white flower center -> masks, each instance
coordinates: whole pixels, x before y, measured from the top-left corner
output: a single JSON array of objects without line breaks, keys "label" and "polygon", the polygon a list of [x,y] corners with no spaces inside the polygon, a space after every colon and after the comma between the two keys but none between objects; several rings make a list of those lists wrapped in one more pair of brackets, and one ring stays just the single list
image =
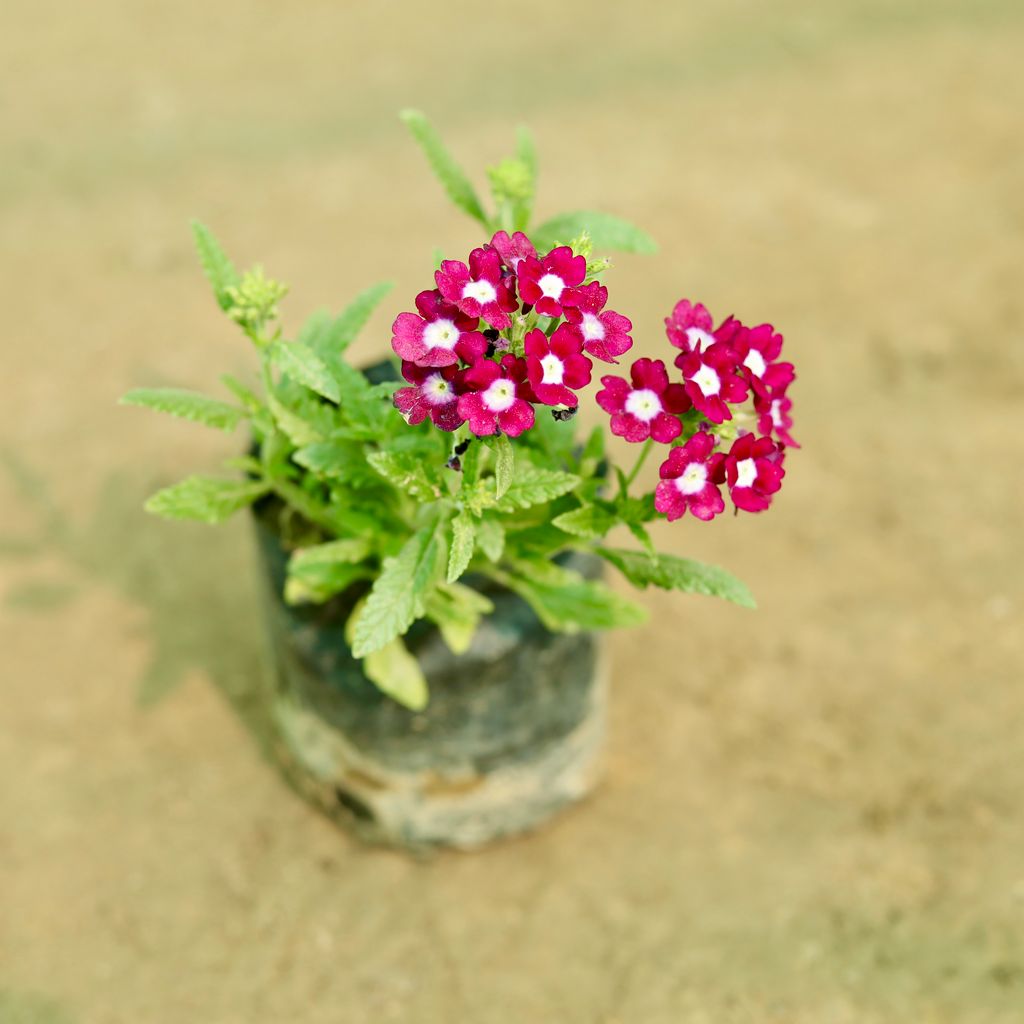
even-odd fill
[{"label": "white flower center", "polygon": [[605,328],[598,316],[591,313],[584,313],[582,323],[582,333],[585,341],[603,340],[605,337]]},{"label": "white flower center", "polygon": [[662,404],[657,394],[649,389],[638,389],[630,392],[625,401],[625,411],[645,423],[650,421],[662,412]]},{"label": "white flower center", "polygon": [[699,388],[705,397],[717,395],[721,388],[721,384],[720,377],[714,369],[703,363],[701,367],[698,371],[692,378]]},{"label": "white flower center", "polygon": [[439,373],[434,373],[427,377],[421,386],[421,391],[426,401],[432,405],[444,405],[454,401],[456,397],[450,383]]},{"label": "white flower center", "polygon": [[683,472],[676,480],[676,486],[682,495],[693,495],[703,490],[707,482],[708,474],[706,465],[700,462],[694,462],[687,465]]},{"label": "white flower center", "polygon": [[513,382],[507,379],[497,379],[482,394],[482,401],[490,411],[498,413],[508,410],[514,403],[516,399],[515,386]]},{"label": "white flower center", "polygon": [[423,333],[423,342],[427,349],[440,348],[447,350],[452,350],[458,342],[461,332],[451,320],[440,319],[429,323],[425,327]]},{"label": "white flower center", "polygon": [[748,368],[756,377],[761,378],[765,373],[767,366],[763,356],[757,349],[751,349],[744,361],[744,366]]},{"label": "white flower center", "polygon": [[558,275],[551,273],[547,273],[539,279],[538,284],[542,292],[543,296],[557,300],[560,296],[565,287],[565,283]]},{"label": "white flower center", "polygon": [[489,282],[485,280],[467,282],[463,289],[463,298],[471,298],[477,300],[481,305],[485,305],[495,300],[497,296],[495,287]]},{"label": "white flower center", "polygon": [[699,353],[703,351],[715,342],[713,335],[699,328],[691,327],[686,329],[685,333],[690,345],[692,351]]},{"label": "white flower center", "polygon": [[777,428],[781,428],[783,425],[783,418],[780,410],[781,406],[781,399],[774,399],[771,404],[771,408],[770,412],[773,424]]},{"label": "white flower center", "polygon": [[757,468],[755,460],[750,458],[740,461],[737,465],[737,477],[735,486],[739,488],[749,488],[755,481],[757,474]]},{"label": "white flower center", "polygon": [[560,359],[553,353],[549,353],[540,360],[540,364],[542,368],[543,372],[542,384],[549,384],[558,385],[562,384],[564,376],[564,365]]}]

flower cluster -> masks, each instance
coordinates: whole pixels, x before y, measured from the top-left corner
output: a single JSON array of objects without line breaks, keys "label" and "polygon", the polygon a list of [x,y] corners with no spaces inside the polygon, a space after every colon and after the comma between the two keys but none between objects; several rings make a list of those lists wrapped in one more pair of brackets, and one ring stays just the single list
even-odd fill
[{"label": "flower cluster", "polygon": [[502,432],[513,438],[534,426],[537,405],[548,406],[557,414],[577,408],[577,392],[590,383],[594,358],[612,363],[632,346],[630,320],[607,308],[608,290],[596,281],[587,282],[587,261],[569,246],[559,246],[541,256],[524,233],[499,231],[488,243],[472,251],[467,262],[444,260],[435,274],[435,289],[419,293],[415,301],[417,312],[402,312],[393,323],[392,347],[402,361],[402,374],[409,386],[395,392],[395,405],[413,425],[428,418],[440,429],[452,432],[464,423],[477,437]]},{"label": "flower cluster", "polygon": [[[467,262],[443,261],[435,275],[436,288],[416,296],[416,313],[402,312],[394,322],[392,343],[408,385],[395,392],[395,404],[413,425],[428,418],[443,431],[454,431],[464,424],[478,437],[502,432],[514,438],[534,426],[537,406],[549,406],[558,419],[576,411],[579,391],[591,383],[594,358],[612,363],[632,347],[631,320],[607,308],[608,290],[597,281],[587,281],[587,258],[565,245],[539,256],[526,234],[500,231],[486,244],[472,251]],[[689,512],[707,521],[724,511],[723,486],[737,509],[754,512],[766,509],[783,482],[785,448],[793,446],[791,402],[785,393],[795,377],[793,365],[780,359],[783,337],[769,324],[748,327],[731,315],[716,328],[707,307],[682,299],[665,321],[668,340],[679,352],[672,363],[679,374],[674,381],[662,359],[639,358],[631,364],[629,376],[604,375],[595,401],[610,417],[611,432],[629,442],[670,445],[654,495],[655,509],[672,521]]]},{"label": "flower cluster", "polygon": [[[683,299],[665,321],[668,341],[681,351],[674,361],[681,378],[672,382],[663,361],[640,358],[632,364],[629,379],[611,375],[600,378],[603,388],[597,395],[597,404],[611,416],[611,432],[629,442],[656,442],[672,446],[660,469],[660,480],[654,494],[654,507],[671,521],[690,511],[697,519],[710,520],[726,509],[721,489],[725,485],[736,508],[756,512],[767,508],[782,482],[785,447],[796,445],[789,432],[792,422],[786,390],[795,377],[793,365],[779,360],[783,339],[769,323],[750,328],[730,316],[717,329],[705,306]],[[722,442],[733,439],[727,452]]]},{"label": "flower cluster", "polygon": [[[769,323],[749,328],[731,316],[716,329],[707,307],[682,299],[665,322],[669,343],[681,350],[673,364],[681,371],[684,400],[668,392],[677,385],[667,384],[652,403],[650,386],[636,380],[642,359],[634,364],[632,389],[619,378],[602,378],[606,389],[597,398],[608,411],[612,396],[624,395],[620,407],[628,413],[628,402],[652,418],[651,437],[662,442],[667,436],[664,429],[655,434],[652,411],[691,414],[695,432],[683,443],[673,448],[661,466],[654,507],[672,522],[689,509],[695,517],[708,521],[725,509],[720,487],[726,486],[735,508],[756,513],[767,508],[782,484],[785,447],[797,445],[789,433],[791,402],[784,393],[795,377],[793,364],[780,361],[783,338]],[[630,440],[640,439],[618,425],[613,411],[612,430]],[[729,436],[734,438],[728,451],[715,449]],[[756,418],[756,433],[743,425]],[[752,396],[753,412],[741,409]],[[670,441],[682,431],[669,427]],[[661,362],[659,380],[667,379]]]}]

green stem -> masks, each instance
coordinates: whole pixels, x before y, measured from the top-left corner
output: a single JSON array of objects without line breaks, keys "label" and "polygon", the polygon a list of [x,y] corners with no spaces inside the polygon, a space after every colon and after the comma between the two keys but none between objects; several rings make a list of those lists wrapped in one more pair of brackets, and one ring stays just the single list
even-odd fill
[{"label": "green stem", "polygon": [[630,486],[637,476],[652,448],[654,443],[652,439],[649,438],[644,444],[632,469],[626,477],[625,481],[624,492]]}]

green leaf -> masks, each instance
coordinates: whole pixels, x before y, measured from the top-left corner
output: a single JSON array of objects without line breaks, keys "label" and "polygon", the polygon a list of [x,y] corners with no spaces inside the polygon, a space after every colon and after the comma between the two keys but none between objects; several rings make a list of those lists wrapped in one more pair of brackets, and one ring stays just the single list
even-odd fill
[{"label": "green leaf", "polygon": [[360,564],[370,554],[370,543],[362,538],[346,538],[300,549],[292,554],[287,567],[288,576],[285,587],[285,600],[290,604],[325,601],[332,596],[345,590],[356,580],[368,578],[371,574],[368,566]]},{"label": "green leaf", "polygon": [[559,242],[567,242],[585,231],[590,235],[594,248],[626,252],[649,254],[657,252],[657,245],[648,234],[627,221],[601,212],[584,210],[563,214],[547,221],[531,232],[531,239],[540,252]]},{"label": "green leaf", "polygon": [[474,521],[468,512],[462,510],[452,521],[452,541],[449,552],[449,558],[447,572],[447,580],[449,584],[454,583],[466,570],[472,558],[474,547],[475,532]]},{"label": "green leaf", "polygon": [[495,497],[500,500],[508,491],[513,479],[514,465],[514,452],[509,438],[502,433],[496,440],[494,445],[495,457]]},{"label": "green leaf", "polygon": [[432,169],[442,184],[449,197],[455,205],[487,227],[488,221],[475,190],[441,140],[439,135],[423,113],[412,109],[402,111],[400,116],[425,154]]},{"label": "green leaf", "polygon": [[476,530],[476,543],[490,561],[497,562],[501,559],[505,544],[505,531],[500,522],[491,518],[484,518],[479,521]]},{"label": "green leaf", "polygon": [[505,512],[528,508],[533,505],[553,499],[569,492],[580,483],[580,478],[573,474],[552,470],[539,469],[529,464],[521,462],[508,489],[496,506],[499,511]]},{"label": "green leaf", "polygon": [[531,562],[518,562],[516,573],[501,574],[498,578],[527,601],[545,626],[552,631],[571,632],[637,625],[646,621],[647,614],[645,609],[616,593],[599,581],[588,581],[574,571],[563,569],[548,562]]},{"label": "green leaf", "polygon": [[297,447],[301,447],[321,442],[325,439],[325,433],[318,424],[313,423],[304,415],[291,409],[271,394],[267,396],[268,406],[277,425],[287,438]]},{"label": "green leaf", "polygon": [[194,242],[203,271],[211,285],[218,303],[223,310],[227,310],[234,304],[227,290],[238,285],[241,279],[237,271],[210,230],[198,220],[192,220],[191,225]]},{"label": "green leaf", "polygon": [[249,505],[268,492],[270,485],[264,481],[244,482],[196,476],[192,476],[153,495],[144,505],[147,511],[166,518],[197,520],[212,524],[221,522],[240,509]]},{"label": "green leaf", "polygon": [[756,602],[746,585],[724,569],[696,561],[665,554],[654,557],[647,553],[615,548],[597,548],[594,550],[621,571],[631,583],[641,588],[651,585],[661,588],[722,598],[748,608],[756,608]]},{"label": "green leaf", "polygon": [[440,549],[435,524],[421,529],[406,541],[398,555],[385,560],[381,573],[375,582],[355,622],[353,630],[353,654],[359,658],[382,648],[407,631],[412,622],[424,615],[426,599],[436,583],[435,575]]},{"label": "green leaf", "polygon": [[526,126],[522,125],[517,128],[517,158],[526,167],[529,178],[529,196],[516,204],[514,210],[516,230],[525,230],[528,226],[532,212],[533,202],[536,192],[538,168],[535,143],[530,131]]},{"label": "green leaf", "polygon": [[419,663],[409,652],[400,638],[396,638],[379,649],[371,652],[363,658],[362,667],[365,674],[381,691],[403,706],[413,711],[422,710],[428,704],[429,694],[427,682]]},{"label": "green leaf", "polygon": [[380,302],[393,286],[391,282],[382,282],[373,285],[358,294],[346,308],[333,320],[328,317],[326,322],[321,321],[319,328],[308,342],[315,351],[324,358],[339,358],[356,338]]},{"label": "green leaf", "polygon": [[427,476],[426,465],[422,460],[411,454],[399,454],[386,451],[372,452],[366,456],[367,463],[384,479],[400,490],[422,501],[431,501],[441,496],[441,489],[439,484]]},{"label": "green leaf", "polygon": [[337,440],[308,444],[296,450],[292,456],[295,462],[317,476],[339,481],[363,483],[370,479],[376,479],[377,475],[367,463],[363,445],[355,441]]},{"label": "green leaf", "polygon": [[517,148],[516,153],[517,157],[527,168],[533,181],[536,182],[538,169],[535,141],[529,128],[525,124],[517,127]]},{"label": "green leaf", "polygon": [[427,616],[437,625],[446,644],[457,655],[465,653],[471,643],[481,617],[493,611],[495,607],[490,600],[471,588],[457,583],[439,585],[427,600]]},{"label": "green leaf", "polygon": [[586,505],[580,508],[561,514],[552,520],[553,524],[560,529],[575,536],[590,539],[603,536],[617,524],[619,518],[607,509],[598,505]]},{"label": "green leaf", "polygon": [[230,433],[246,415],[245,411],[231,404],[191,391],[173,388],[143,388],[130,391],[120,399],[120,404],[138,406],[149,408],[225,431]]},{"label": "green leaf", "polygon": [[270,347],[269,354],[270,362],[284,374],[325,398],[336,403],[341,399],[338,383],[323,360],[309,347],[299,342],[287,343],[278,341]]}]

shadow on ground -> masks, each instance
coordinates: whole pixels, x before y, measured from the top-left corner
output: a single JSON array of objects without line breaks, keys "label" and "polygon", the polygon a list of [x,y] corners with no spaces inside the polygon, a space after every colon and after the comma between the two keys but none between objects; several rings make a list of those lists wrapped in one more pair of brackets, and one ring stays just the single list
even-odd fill
[{"label": "shadow on ground", "polygon": [[[3,467],[17,493],[35,517],[37,529],[27,535],[0,533],[0,559],[19,562],[28,567],[27,576],[7,592],[6,604],[14,610],[44,614],[76,600],[84,584],[109,586],[134,606],[143,609],[150,656],[136,689],[139,703],[149,707],[168,695],[195,669],[204,671],[259,740],[263,735],[254,697],[265,673],[264,638],[259,627],[261,612],[252,586],[250,540],[242,523],[216,530],[197,524],[166,524],[143,513],[142,502],[157,486],[154,482],[116,473],[105,480],[90,516],[82,523],[57,504],[43,474],[7,451],[2,456]],[[35,571],[55,555],[65,578]],[[172,548],[168,532],[176,532]]]}]

